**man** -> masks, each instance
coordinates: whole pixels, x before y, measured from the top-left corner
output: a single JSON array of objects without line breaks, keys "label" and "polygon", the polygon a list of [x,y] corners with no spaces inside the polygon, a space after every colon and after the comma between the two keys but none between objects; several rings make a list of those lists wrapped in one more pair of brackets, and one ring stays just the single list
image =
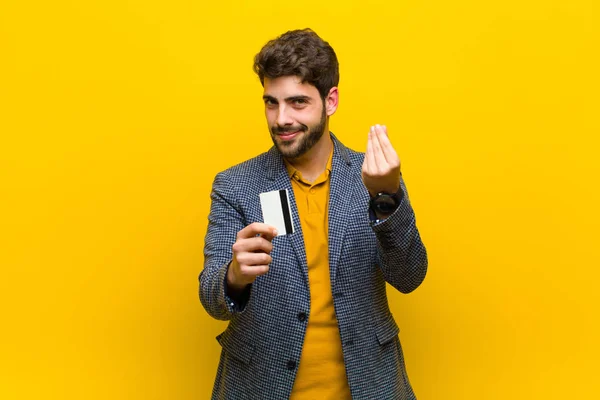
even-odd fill
[{"label": "man", "polygon": [[[406,373],[396,322],[390,312],[386,296],[386,281],[403,293],[410,293],[423,281],[427,268],[427,256],[415,223],[415,218],[400,171],[400,161],[383,126],[370,127],[366,155],[347,149],[329,130],[329,118],[337,110],[339,73],[336,55],[330,45],[310,30],[289,31],[266,44],[255,58],[254,68],[262,83],[266,117],[274,145],[269,151],[218,174],[213,184],[211,209],[205,243],[205,265],[200,277],[200,299],[207,312],[216,319],[231,321],[226,330],[217,337],[222,349],[212,399],[416,399]],[[263,221],[259,198],[260,193],[288,189],[295,232],[282,236]]]}]

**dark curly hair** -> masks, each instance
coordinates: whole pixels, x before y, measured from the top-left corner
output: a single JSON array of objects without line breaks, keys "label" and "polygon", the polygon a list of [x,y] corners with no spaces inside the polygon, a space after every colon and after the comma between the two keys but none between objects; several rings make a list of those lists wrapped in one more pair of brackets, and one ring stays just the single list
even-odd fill
[{"label": "dark curly hair", "polygon": [[328,42],[323,41],[314,31],[307,29],[289,31],[268,42],[255,57],[253,69],[259,77],[262,85],[264,86],[264,78],[273,79],[284,76],[299,76],[303,83],[307,82],[317,88],[323,100],[328,94],[330,89],[338,85],[339,81],[339,65],[335,52]]}]

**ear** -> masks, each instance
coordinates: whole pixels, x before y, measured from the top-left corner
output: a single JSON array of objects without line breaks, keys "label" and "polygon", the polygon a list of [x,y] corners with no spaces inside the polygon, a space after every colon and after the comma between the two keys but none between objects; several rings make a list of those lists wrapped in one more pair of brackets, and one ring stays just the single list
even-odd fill
[{"label": "ear", "polygon": [[338,87],[334,87],[332,88],[331,88],[326,98],[325,97],[325,101],[324,105],[326,110],[326,115],[329,116],[333,115],[336,111],[338,106],[339,100],[339,94]]}]

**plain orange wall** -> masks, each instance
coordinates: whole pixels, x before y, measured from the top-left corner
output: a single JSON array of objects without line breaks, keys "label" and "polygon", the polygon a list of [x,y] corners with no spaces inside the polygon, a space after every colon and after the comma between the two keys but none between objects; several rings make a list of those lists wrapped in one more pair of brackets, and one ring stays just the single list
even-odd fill
[{"label": "plain orange wall", "polygon": [[218,171],[266,150],[271,145],[264,118],[260,84],[251,69],[253,56],[267,40],[289,29],[311,27],[334,46],[341,63],[340,108],[331,121],[332,130],[350,147],[363,151],[369,125],[384,122],[400,155],[421,233],[430,255],[430,271],[422,287],[408,296],[389,291],[392,310],[401,327],[409,374],[419,399],[589,399],[599,397],[598,257],[599,199],[599,7],[597,1],[454,1],[402,2],[314,1],[277,3],[242,1],[206,3],[199,1],[1,1],[0,6],[0,307],[0,399],[208,399],[221,350],[214,338],[226,325],[208,318],[197,298],[197,277],[203,266],[202,252],[212,179]]}]

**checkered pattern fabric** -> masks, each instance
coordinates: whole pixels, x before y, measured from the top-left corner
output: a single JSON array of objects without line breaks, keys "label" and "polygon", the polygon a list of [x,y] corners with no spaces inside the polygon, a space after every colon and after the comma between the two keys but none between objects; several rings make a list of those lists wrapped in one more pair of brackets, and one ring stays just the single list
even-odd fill
[{"label": "checkered pattern fabric", "polygon": [[[273,147],[269,151],[220,173],[215,178],[211,195],[212,202],[204,248],[205,264],[199,278],[201,303],[210,315],[217,319],[229,321],[227,329],[217,337],[222,349],[212,399],[287,399],[291,392],[301,354],[308,319],[299,317],[302,312],[309,316],[311,310],[304,242],[290,179],[280,153]],[[409,293],[418,287],[425,277],[427,266],[427,255],[415,223],[415,217],[403,180],[401,186],[405,195],[393,215],[373,225],[368,214],[369,194],[362,182],[361,171],[364,154],[349,150],[331,133],[334,144],[329,210],[329,252],[331,287],[343,350],[347,378],[353,399],[415,399],[405,368],[398,327],[389,309],[385,281],[403,293]],[[294,221],[295,233],[273,238],[272,264],[268,273],[259,277],[249,288],[243,301],[236,302],[227,295],[226,274],[237,232],[252,222],[262,222],[259,193],[288,188]]]}]

